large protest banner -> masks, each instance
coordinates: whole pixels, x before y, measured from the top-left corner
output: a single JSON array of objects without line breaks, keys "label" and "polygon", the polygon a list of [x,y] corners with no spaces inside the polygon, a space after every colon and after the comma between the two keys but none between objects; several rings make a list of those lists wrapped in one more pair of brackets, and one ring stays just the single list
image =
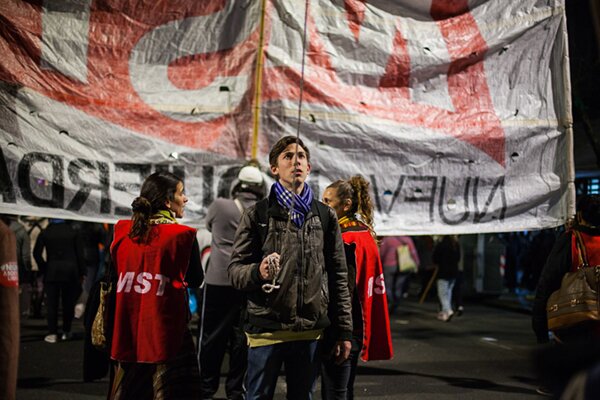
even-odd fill
[{"label": "large protest banner", "polygon": [[0,212],[112,222],[128,214],[132,199],[137,195],[143,178],[157,169],[168,169],[184,176],[189,201],[185,222],[201,227],[207,206],[216,196],[225,195],[242,161],[255,155],[266,168],[268,147],[283,135],[300,135],[312,152],[311,186],[320,194],[329,181],[359,173],[370,180],[377,209],[376,228],[379,234],[460,233],[523,230],[561,225],[573,211],[573,170],[568,61],[564,0],[549,1],[339,0],[156,1],[122,0],[64,0],[28,1],[6,0],[0,3]]}]

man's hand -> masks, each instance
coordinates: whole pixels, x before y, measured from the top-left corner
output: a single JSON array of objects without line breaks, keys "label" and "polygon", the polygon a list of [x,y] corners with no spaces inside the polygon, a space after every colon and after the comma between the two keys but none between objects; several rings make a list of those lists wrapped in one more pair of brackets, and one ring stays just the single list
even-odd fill
[{"label": "man's hand", "polygon": [[347,340],[345,341],[340,340],[337,341],[332,353],[332,355],[336,364],[339,365],[343,363],[349,357],[351,349],[351,342]]},{"label": "man's hand", "polygon": [[269,255],[263,259],[259,267],[259,273],[262,280],[271,280],[275,277],[278,272],[280,268],[279,263],[280,259],[280,255],[275,252]]}]

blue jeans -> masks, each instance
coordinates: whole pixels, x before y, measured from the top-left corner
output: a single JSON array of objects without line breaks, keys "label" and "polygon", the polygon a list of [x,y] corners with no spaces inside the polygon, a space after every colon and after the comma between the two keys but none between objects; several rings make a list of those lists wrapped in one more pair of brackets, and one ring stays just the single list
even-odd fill
[{"label": "blue jeans", "polygon": [[441,303],[442,311],[448,313],[452,311],[452,292],[455,281],[455,279],[437,279],[437,287],[438,297]]},{"label": "blue jeans", "polygon": [[320,353],[317,339],[308,341],[296,341],[280,343],[272,345],[250,348],[248,352],[247,387],[246,400],[262,400],[273,399],[277,381],[282,365],[284,365],[287,385],[287,400],[312,400],[319,372],[320,360]]}]

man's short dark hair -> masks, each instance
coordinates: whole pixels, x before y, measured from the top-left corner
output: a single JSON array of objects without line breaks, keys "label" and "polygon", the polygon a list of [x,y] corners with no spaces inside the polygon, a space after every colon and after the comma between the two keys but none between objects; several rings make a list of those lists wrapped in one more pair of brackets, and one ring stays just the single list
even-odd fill
[{"label": "man's short dark hair", "polygon": [[580,214],[584,221],[591,225],[596,226],[600,226],[600,196],[596,195],[585,195],[577,201],[577,210]]},{"label": "man's short dark hair", "polygon": [[269,154],[269,162],[270,166],[276,166],[278,157],[290,144],[296,143],[303,148],[306,154],[308,160],[310,163],[310,152],[301,139],[294,136],[285,136],[280,139],[273,145]]}]

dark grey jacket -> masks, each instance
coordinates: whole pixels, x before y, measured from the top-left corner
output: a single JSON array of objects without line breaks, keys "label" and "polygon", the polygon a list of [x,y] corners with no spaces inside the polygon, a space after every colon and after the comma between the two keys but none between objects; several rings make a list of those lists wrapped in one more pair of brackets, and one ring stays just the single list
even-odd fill
[{"label": "dark grey jacket", "polygon": [[[307,215],[302,228],[298,228],[292,223],[288,224],[287,212],[279,206],[272,194],[267,212],[268,220],[268,229],[264,243],[261,243],[260,229],[258,225],[256,205],[250,207],[244,212],[235,236],[231,261],[228,269],[229,277],[233,287],[245,291],[247,295],[247,322],[245,327],[248,332],[255,333],[278,330],[301,331],[324,328],[330,324],[329,317],[338,339],[350,340],[352,332],[351,304],[347,280],[347,268],[340,230],[335,212],[323,204],[317,205],[317,201],[313,201],[311,210]],[[266,282],[261,279],[258,270],[261,260],[273,252],[279,253],[281,270],[278,281],[282,287],[270,293],[263,292],[260,287]],[[329,222],[324,233],[319,214],[319,206],[322,212],[329,212]],[[328,305],[330,301],[335,305],[328,316]]]}]

